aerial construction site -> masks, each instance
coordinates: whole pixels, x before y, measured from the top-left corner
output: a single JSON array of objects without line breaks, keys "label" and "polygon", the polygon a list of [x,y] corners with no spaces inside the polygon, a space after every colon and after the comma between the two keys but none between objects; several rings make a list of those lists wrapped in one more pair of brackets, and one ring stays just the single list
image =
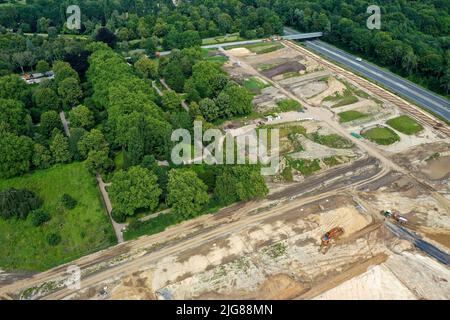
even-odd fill
[{"label": "aerial construction site", "polygon": [[[205,215],[174,225],[159,233],[125,242],[31,277],[3,275],[1,279],[0,298],[9,299],[317,299],[450,299],[450,133],[446,125],[411,103],[321,57],[303,46],[289,41],[268,41],[263,43],[215,50],[212,54],[226,58],[223,69],[238,83],[254,92],[253,106],[258,116],[223,122],[221,129],[238,136],[253,128],[280,128],[280,165],[276,175],[265,177],[270,193],[265,199],[237,203],[212,214]],[[81,271],[81,288],[67,287],[67,270],[68,265],[77,265]]]}]

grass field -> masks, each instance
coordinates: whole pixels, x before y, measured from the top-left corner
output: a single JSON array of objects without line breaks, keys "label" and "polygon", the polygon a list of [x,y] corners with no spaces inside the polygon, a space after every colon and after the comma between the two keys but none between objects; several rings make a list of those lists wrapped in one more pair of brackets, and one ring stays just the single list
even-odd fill
[{"label": "grass field", "polygon": [[400,137],[392,130],[388,128],[384,127],[377,127],[369,130],[361,134],[364,136],[364,137],[380,145],[389,145],[394,143],[400,140]]},{"label": "grass field", "polygon": [[422,125],[417,122],[413,119],[406,115],[403,115],[398,117],[391,119],[386,122],[389,126],[403,133],[408,135],[412,135],[420,132],[424,129]]},{"label": "grass field", "polygon": [[[42,208],[52,216],[51,220],[39,227],[33,226],[29,218],[25,220],[0,220],[0,268],[8,270],[20,270],[41,271],[75,259],[88,253],[102,249],[116,243],[115,237],[100,196],[94,177],[89,174],[82,163],[74,163],[65,165],[58,165],[46,170],[42,170],[19,177],[6,180],[0,180],[0,191],[11,187],[20,188],[26,188],[36,193],[43,201]],[[73,210],[66,209],[61,202],[61,197],[66,192],[79,202]],[[47,238],[50,233],[59,233],[62,239],[58,245],[50,246],[47,242]]]},{"label": "grass field", "polygon": [[350,111],[345,111],[337,114],[340,118],[340,122],[343,123],[353,121],[357,119],[363,118],[369,116],[369,115],[358,111],[352,110],[348,110]]},{"label": "grass field", "polygon": [[358,102],[358,97],[354,95],[352,91],[348,89],[345,89],[343,94],[336,94],[325,98],[324,101],[330,101],[335,103],[332,106],[332,108],[335,108],[351,104]]},{"label": "grass field", "polygon": [[317,133],[313,133],[310,137],[314,142],[327,146],[331,148],[344,149],[353,147],[353,143],[349,140],[337,134],[321,135]]},{"label": "grass field", "polygon": [[255,77],[251,77],[251,78],[245,80],[243,86],[253,93],[257,94],[260,93],[261,90],[271,85],[269,85],[263,82],[259,78]]},{"label": "grass field", "polygon": [[239,33],[233,33],[235,34],[231,34],[224,36],[220,36],[202,39],[202,45],[209,45],[221,43],[225,43],[229,42],[240,41],[244,40],[243,38],[239,36]]},{"label": "grass field", "polygon": [[277,104],[278,107],[276,111],[279,112],[298,111],[302,110],[303,108],[299,102],[295,100],[291,99],[285,99],[278,101]]},{"label": "grass field", "polygon": [[320,160],[318,159],[308,160],[310,159],[294,159],[286,158],[289,166],[298,171],[304,176],[308,176],[321,169],[320,164]]}]

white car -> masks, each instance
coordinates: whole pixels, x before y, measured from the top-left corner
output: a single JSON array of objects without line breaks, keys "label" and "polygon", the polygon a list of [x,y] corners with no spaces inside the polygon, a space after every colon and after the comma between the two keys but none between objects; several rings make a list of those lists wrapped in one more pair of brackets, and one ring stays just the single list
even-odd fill
[{"label": "white car", "polygon": [[361,62],[362,60],[362,58],[358,57],[357,56],[356,61]]}]

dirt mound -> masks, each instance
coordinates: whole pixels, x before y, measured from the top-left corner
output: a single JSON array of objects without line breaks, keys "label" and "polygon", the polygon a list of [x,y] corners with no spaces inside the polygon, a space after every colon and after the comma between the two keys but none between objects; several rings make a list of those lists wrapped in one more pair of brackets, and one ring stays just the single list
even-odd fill
[{"label": "dirt mound", "polygon": [[346,206],[333,210],[321,213],[319,215],[315,215],[311,218],[317,221],[320,225],[324,233],[325,232],[335,227],[340,227],[344,228],[345,232],[342,238],[347,237],[356,232],[362,229],[371,223],[372,219],[370,216],[364,216],[357,211],[354,206]]}]

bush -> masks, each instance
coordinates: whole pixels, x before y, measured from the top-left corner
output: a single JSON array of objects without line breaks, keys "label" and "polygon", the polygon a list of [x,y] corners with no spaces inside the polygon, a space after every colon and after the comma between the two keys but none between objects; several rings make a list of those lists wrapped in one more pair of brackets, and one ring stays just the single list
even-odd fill
[{"label": "bush", "polygon": [[26,189],[19,189],[11,188],[0,192],[0,217],[7,219],[14,217],[21,219],[26,219],[30,211],[38,209],[42,205],[42,201],[32,192]]},{"label": "bush", "polygon": [[51,215],[47,212],[41,209],[40,209],[32,211],[31,214],[31,221],[34,226],[37,227],[50,220],[51,219]]},{"label": "bush", "polygon": [[77,204],[77,200],[76,200],[69,195],[68,194],[64,194],[62,197],[62,202],[65,208],[70,210],[75,208]]},{"label": "bush", "polygon": [[61,236],[59,234],[55,233],[52,233],[48,235],[47,240],[48,244],[52,246],[56,246],[57,245],[61,242]]},{"label": "bush", "polygon": [[124,223],[126,220],[126,215],[124,213],[117,210],[113,210],[111,213],[111,215],[114,221],[118,223]]}]

